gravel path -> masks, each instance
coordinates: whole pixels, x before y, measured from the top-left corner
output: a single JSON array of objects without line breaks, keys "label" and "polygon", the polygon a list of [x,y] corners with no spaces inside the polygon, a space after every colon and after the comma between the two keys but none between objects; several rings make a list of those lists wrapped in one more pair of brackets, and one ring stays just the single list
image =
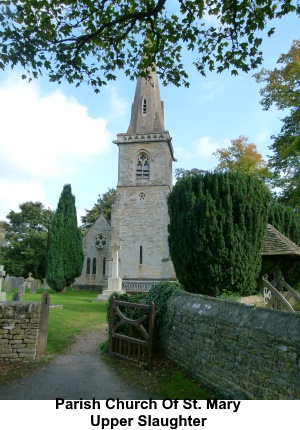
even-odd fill
[{"label": "gravel path", "polygon": [[63,355],[55,357],[51,362],[39,368],[29,375],[0,386],[0,400],[52,400],[58,398],[63,398],[71,400],[81,399],[90,399],[95,398],[99,400],[104,400],[110,398],[118,398],[135,400],[138,399],[146,399],[150,397],[155,397],[136,388],[128,385],[128,382],[124,380],[105,364],[101,357],[99,346],[101,342],[107,338],[106,326],[102,326],[100,330],[93,331],[77,337],[75,344]]}]

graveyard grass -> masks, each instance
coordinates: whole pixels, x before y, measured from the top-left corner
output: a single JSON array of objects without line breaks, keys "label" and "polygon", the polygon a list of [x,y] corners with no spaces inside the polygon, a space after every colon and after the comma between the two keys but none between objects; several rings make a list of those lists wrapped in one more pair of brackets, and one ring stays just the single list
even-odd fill
[{"label": "graveyard grass", "polygon": [[[52,289],[48,291],[50,298],[50,306],[62,304],[63,308],[50,307],[48,329],[47,355],[39,360],[23,363],[8,364],[0,363],[0,385],[27,374],[36,368],[44,365],[55,355],[63,353],[75,340],[75,335],[99,328],[102,324],[106,323],[106,302],[93,302],[97,296],[96,292],[75,291],[68,287],[66,293],[58,293]],[[157,393],[163,397],[176,398],[190,398],[205,399],[212,396],[208,392],[181,372],[178,368],[163,357],[156,355],[154,361],[154,367],[152,372],[141,369],[138,365],[125,362],[120,366],[118,360],[108,356],[104,357],[106,363],[113,368],[122,377],[127,379],[130,383],[134,382],[146,391]],[[35,294],[25,293],[22,301],[41,301],[41,293]],[[7,299],[9,302],[12,298],[12,293],[7,293]]]}]

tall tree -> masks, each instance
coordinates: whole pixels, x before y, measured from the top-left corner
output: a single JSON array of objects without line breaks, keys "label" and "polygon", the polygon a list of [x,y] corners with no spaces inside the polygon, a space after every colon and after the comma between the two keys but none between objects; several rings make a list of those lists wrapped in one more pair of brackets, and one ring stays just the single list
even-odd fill
[{"label": "tall tree", "polygon": [[295,40],[287,54],[282,54],[276,62],[281,66],[270,71],[264,69],[259,73],[255,75],[258,82],[263,82],[267,85],[261,89],[262,100],[261,103],[266,111],[274,104],[279,110],[290,109],[290,114],[282,119],[283,125],[278,135],[272,136],[273,143],[270,147],[274,154],[270,158],[270,165],[273,169],[275,173],[274,186],[280,188],[279,197],[279,201],[289,204],[296,208],[300,209],[299,198],[300,200],[300,163],[299,161],[300,153],[300,50],[300,40]]},{"label": "tall tree", "polygon": [[81,217],[82,223],[81,227],[83,231],[89,229],[94,223],[102,212],[104,216],[109,222],[111,219],[112,206],[116,196],[116,189],[112,188],[109,188],[108,191],[103,194],[98,196],[98,200],[90,210],[86,210],[86,215]]},{"label": "tall tree", "polygon": [[8,222],[2,222],[2,226],[4,233],[5,241],[2,245],[2,264],[4,264],[7,273],[14,276],[22,276],[27,277],[29,272],[32,272],[34,277],[39,278],[45,277],[46,266],[47,238],[49,226],[54,212],[50,208],[45,208],[41,202],[33,202],[29,201],[19,205],[19,213],[11,210],[6,217]]},{"label": "tall tree", "polygon": [[241,135],[238,139],[231,140],[231,145],[227,148],[219,148],[212,154],[217,156],[219,163],[216,169],[218,171],[229,171],[255,175],[261,179],[267,179],[271,177],[271,173],[266,162],[263,159],[262,155],[257,150],[257,146],[253,143],[249,143],[247,137]]},{"label": "tall tree", "polygon": [[[280,2],[272,0],[221,1],[179,0],[171,5],[165,0],[155,0],[83,1],[13,0],[2,3],[0,9],[0,67],[21,65],[26,71],[23,77],[36,77],[46,71],[51,82],[59,82],[63,79],[78,85],[85,80],[97,90],[108,81],[116,78],[116,71],[121,68],[133,79],[139,74],[147,73],[147,67],[156,63],[163,82],[188,85],[188,76],[183,64],[182,55],[182,46],[196,53],[192,63],[201,74],[205,74],[206,69],[220,71],[231,69],[233,74],[237,74],[238,70],[249,71],[262,63],[261,40],[262,31],[266,29],[268,37],[275,31],[269,22],[292,12],[299,14],[299,10],[292,0],[284,0]],[[214,25],[204,19],[206,14],[214,19]]]},{"label": "tall tree", "polygon": [[268,204],[270,193],[266,186],[254,176],[231,172],[219,173],[206,172],[205,174],[186,176],[178,180],[169,196],[168,203],[170,220],[169,229],[169,247],[177,278],[182,285],[187,291],[215,296],[226,290],[243,294],[250,294],[258,288],[256,282],[261,266],[261,258],[260,251],[266,229]]},{"label": "tall tree", "polygon": [[53,217],[49,231],[48,238],[48,247],[47,260],[46,279],[50,287],[58,291],[62,291],[66,286],[70,286],[81,273],[84,259],[83,253],[81,233],[77,223],[77,218],[75,202],[75,198],[72,193],[70,184],[64,186],[59,200],[57,209]]}]

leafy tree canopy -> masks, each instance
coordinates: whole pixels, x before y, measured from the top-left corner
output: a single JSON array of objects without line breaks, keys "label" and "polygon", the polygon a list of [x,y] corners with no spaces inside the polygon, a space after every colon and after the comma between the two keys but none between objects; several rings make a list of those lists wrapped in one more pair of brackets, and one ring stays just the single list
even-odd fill
[{"label": "leafy tree canopy", "polygon": [[300,102],[300,40],[295,40],[287,54],[282,54],[277,62],[282,66],[270,71],[263,69],[260,73],[256,74],[257,81],[266,83],[265,87],[261,90],[262,99],[261,103],[266,111],[274,104],[281,110],[289,108],[291,113],[282,119],[282,127],[278,135],[272,136],[273,143],[270,147],[274,155],[271,156],[269,162],[275,173],[274,185],[280,188],[279,197],[279,201],[289,204],[295,208],[300,209],[299,198],[300,200]]},{"label": "leafy tree canopy", "polygon": [[[274,28],[269,28],[269,22],[275,18],[279,18],[291,12],[299,13],[299,9],[292,0],[275,1],[265,0],[225,1],[221,0],[203,1],[179,0],[171,5],[165,0],[83,0],[79,1],[41,0],[14,0],[0,4],[0,67],[21,65],[25,70],[23,78],[36,77],[46,70],[51,82],[61,82],[64,78],[70,83],[80,84],[85,81],[92,85],[96,91],[110,80],[115,80],[117,69],[124,69],[126,74],[133,80],[156,62],[163,84],[188,85],[188,76],[183,66],[182,55],[182,47],[195,52],[194,66],[203,76],[207,68],[219,72],[230,68],[232,74],[237,74],[239,69],[247,72],[262,63],[261,41],[261,32],[268,26],[268,37],[274,32]],[[205,14],[215,18],[216,25],[209,25],[205,19]]]},{"label": "leafy tree canopy", "polygon": [[48,229],[54,213],[51,209],[47,208],[40,202],[30,202],[19,204],[20,211],[18,212],[11,210],[6,217],[8,222],[1,222],[5,237],[5,242],[2,247],[2,262],[5,266],[6,273],[15,276],[22,276],[27,277],[29,272],[32,272],[34,277],[41,278],[45,277],[46,264],[47,240]]},{"label": "leafy tree canopy", "polygon": [[107,220],[110,221],[111,217],[112,206],[114,202],[116,195],[116,189],[110,187],[107,192],[103,194],[98,196],[98,200],[94,205],[91,210],[86,210],[86,215],[81,217],[82,223],[81,227],[83,231],[89,229],[94,223],[100,215],[102,213]]},{"label": "leafy tree canopy", "polygon": [[266,179],[271,177],[271,173],[266,162],[263,159],[262,155],[257,150],[257,146],[253,143],[249,143],[247,137],[241,135],[238,139],[231,140],[231,145],[227,148],[219,148],[214,154],[219,160],[216,170],[219,171],[225,171],[240,172],[240,173],[257,175],[260,179]]}]

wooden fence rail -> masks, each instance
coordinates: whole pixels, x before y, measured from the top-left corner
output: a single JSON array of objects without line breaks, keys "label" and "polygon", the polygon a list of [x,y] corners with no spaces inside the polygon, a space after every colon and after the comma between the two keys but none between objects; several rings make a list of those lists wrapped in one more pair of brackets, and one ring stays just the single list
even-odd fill
[{"label": "wooden fence rail", "polygon": [[[152,369],[153,353],[154,329],[155,313],[155,305],[153,302],[149,305],[128,302],[117,300],[113,297],[111,302],[110,315],[109,344],[109,353],[113,356],[124,359],[141,363],[146,367]],[[135,310],[142,311],[142,315],[138,317],[134,317]]]}]

